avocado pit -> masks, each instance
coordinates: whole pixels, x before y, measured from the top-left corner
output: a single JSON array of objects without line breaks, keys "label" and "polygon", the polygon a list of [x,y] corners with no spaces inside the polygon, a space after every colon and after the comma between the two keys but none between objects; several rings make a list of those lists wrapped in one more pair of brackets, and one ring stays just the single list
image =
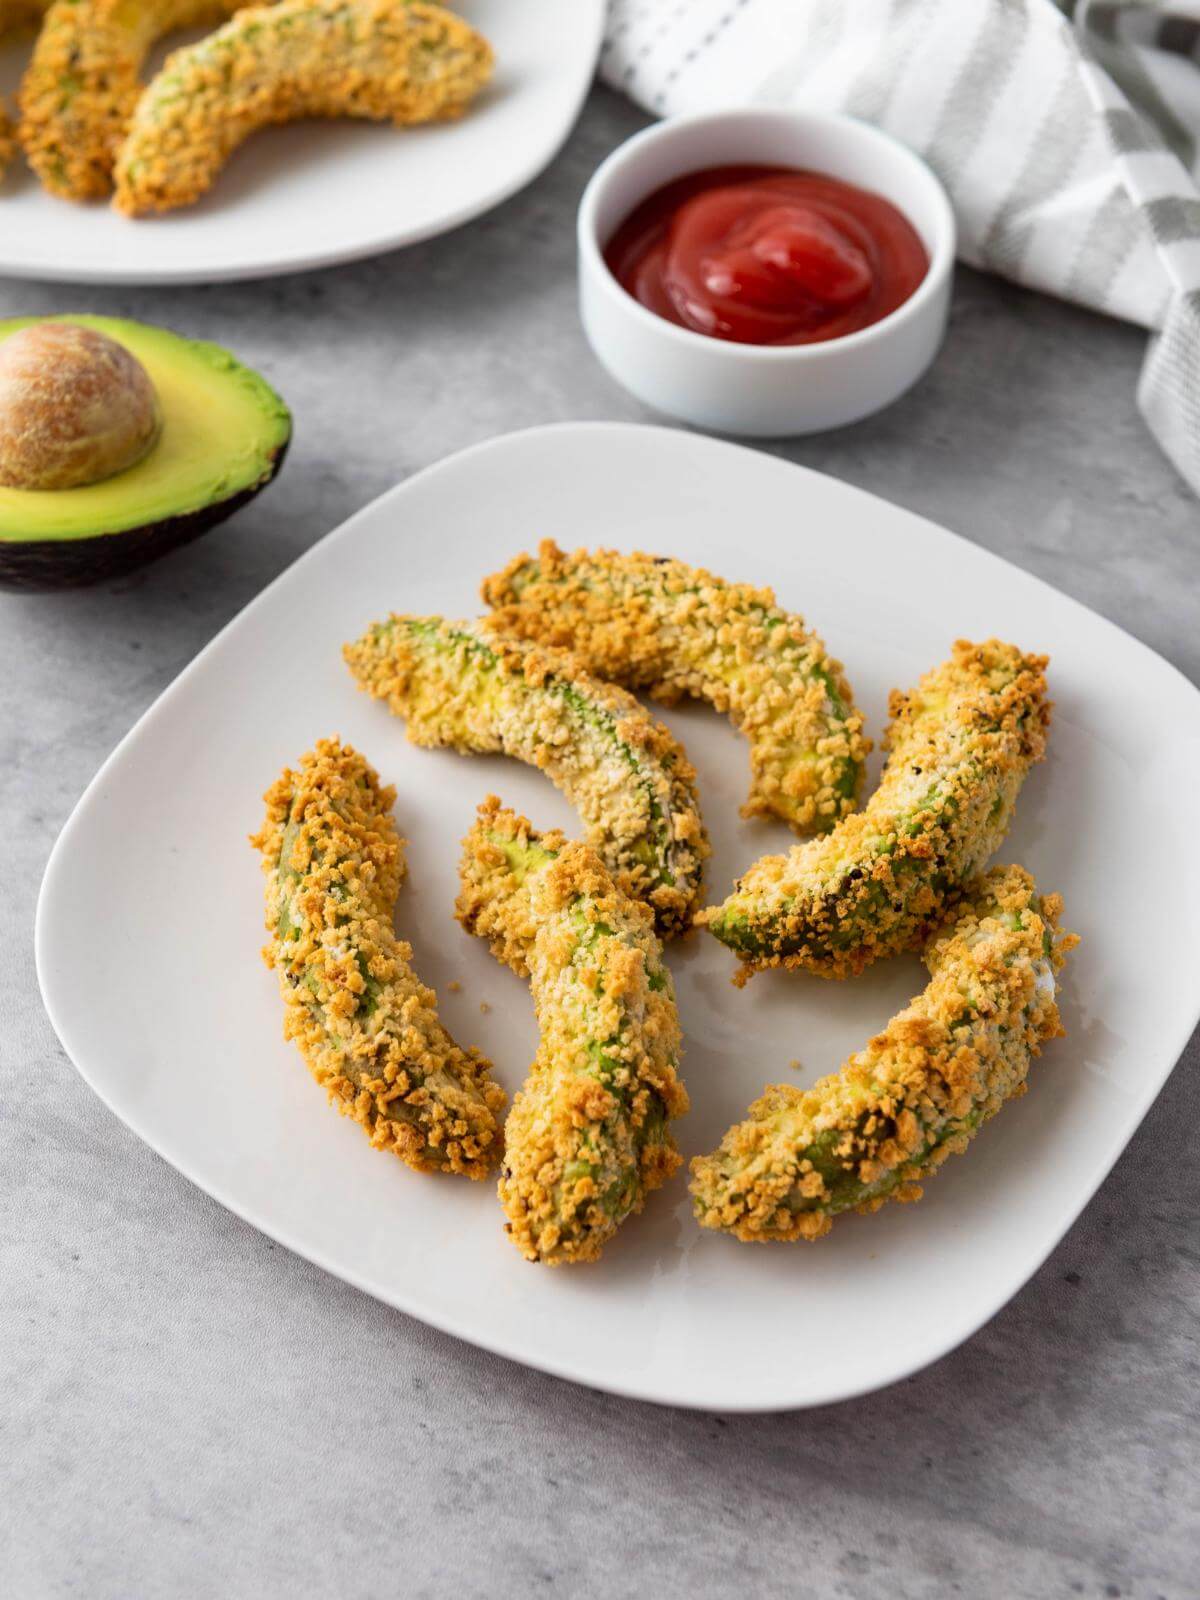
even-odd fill
[{"label": "avocado pit", "polygon": [[100,331],[74,323],[45,321],[30,326],[0,342],[0,485],[16,490],[58,491],[96,484],[127,470],[148,455],[162,431],[162,413],[155,387],[144,366],[128,349]]},{"label": "avocado pit", "polygon": [[192,541],[248,504],[276,477],[293,432],[290,411],[268,382],[224,347],[130,319],[68,314],[48,317],[0,319],[0,589],[43,590],[93,583],[118,577]]}]

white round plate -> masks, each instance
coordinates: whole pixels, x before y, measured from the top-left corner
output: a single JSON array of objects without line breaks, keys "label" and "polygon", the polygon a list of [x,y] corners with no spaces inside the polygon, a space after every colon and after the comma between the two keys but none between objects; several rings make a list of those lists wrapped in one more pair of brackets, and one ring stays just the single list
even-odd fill
[{"label": "white round plate", "polygon": [[[605,0],[463,0],[456,8],[494,44],[498,65],[491,85],[459,123],[404,130],[351,122],[307,123],[257,133],[235,156],[211,193],[196,206],[165,216],[134,221],[117,216],[106,204],[76,205],[46,195],[19,161],[0,187],[0,276],[74,283],[198,283],[279,275],[371,256],[448,231],[504,201],[536,176],[560,148],[578,114],[593,74],[604,20]],[[0,53],[0,90],[14,88],[28,51],[28,42]]]},{"label": "white round plate", "polygon": [[[679,432],[623,425],[571,424],[511,435],[446,460],[377,500],[284,573],[186,669],[108,760],[64,829],[47,868],[37,919],[38,970],[48,1011],[70,1057],[115,1113],[194,1182],[285,1245],[388,1303],[493,1351],[600,1388],[662,1402],[726,1410],[783,1409],[834,1401],[893,1382],[948,1351],[997,1311],[1037,1268],[1104,1178],[1177,1059],[1197,1018],[1200,975],[1200,859],[1194,847],[1194,797],[1200,790],[1200,694],[1157,655],[1069,598],[944,530],[837,481],[746,449]],[[452,921],[460,840],[489,790],[545,825],[579,826],[544,776],[512,762],[415,749],[383,707],[355,691],[339,647],[387,609],[473,615],[481,577],[545,534],[564,544],[652,549],[775,589],[843,656],[872,735],[880,734],[888,694],[944,658],[954,637],[999,635],[1050,653],[1055,715],[1047,760],[1030,775],[1000,859],[1021,861],[1066,901],[1066,923],[1084,937],[1063,978],[1067,1038],[1053,1042],[1032,1072],[1031,1087],[931,1182],[925,1202],[842,1219],[818,1245],[751,1247],[697,1227],[679,1176],[590,1268],[549,1270],[525,1263],[505,1238],[493,1185],[413,1174],[333,1112],[282,1034],[276,979],[262,967],[262,873],[246,837],[261,822],[261,791],[319,737],[340,732],[398,786],[397,823],[412,844],[397,919],[455,1037],[490,1054],[509,1093],[520,1084],[536,1043],[528,989]],[[710,1149],[770,1080],[805,1084],[836,1068],[926,982],[915,957],[882,963],[852,982],[770,972],[735,990],[731,954],[703,932],[670,948],[685,1038],[684,1074],[694,1107],[677,1131],[686,1156]],[[758,853],[787,844],[783,829],[739,819],[749,775],[746,746],[717,714],[695,706],[666,715],[692,754],[715,851],[708,882],[717,897]]]}]

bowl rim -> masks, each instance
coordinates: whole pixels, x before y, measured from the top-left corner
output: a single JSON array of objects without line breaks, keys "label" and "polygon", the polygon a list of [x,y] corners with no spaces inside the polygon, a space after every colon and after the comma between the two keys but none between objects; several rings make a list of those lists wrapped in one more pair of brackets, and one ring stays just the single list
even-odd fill
[{"label": "bowl rim", "polygon": [[[829,358],[831,352],[860,349],[889,336],[901,323],[918,316],[940,294],[954,267],[957,241],[956,219],[946,189],[927,162],[906,144],[875,125],[845,113],[786,106],[745,105],[674,114],[637,132],[610,152],[592,174],[581,197],[577,215],[577,237],[581,273],[588,272],[600,289],[651,336],[665,338],[697,352],[767,364],[791,360],[799,363]],[[913,294],[880,320],[867,327],[828,339],[790,345],[755,344],[721,339],[671,322],[645,307],[619,283],[607,265],[598,237],[597,213],[603,192],[630,159],[649,144],[669,141],[683,131],[706,123],[718,129],[723,123],[748,119],[765,123],[783,122],[853,131],[892,149],[926,188],[933,203],[935,230],[928,270]]]}]

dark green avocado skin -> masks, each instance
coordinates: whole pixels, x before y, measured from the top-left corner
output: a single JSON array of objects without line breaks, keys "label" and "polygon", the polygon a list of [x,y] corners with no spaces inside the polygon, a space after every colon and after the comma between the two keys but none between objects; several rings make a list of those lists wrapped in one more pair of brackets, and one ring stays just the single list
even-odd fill
[{"label": "dark green avocado skin", "polygon": [[277,476],[287,453],[289,440],[275,453],[268,473],[260,482],[223,501],[132,530],[74,540],[16,541],[0,540],[0,590],[40,592],[79,587],[118,578],[194,540],[253,500]]}]

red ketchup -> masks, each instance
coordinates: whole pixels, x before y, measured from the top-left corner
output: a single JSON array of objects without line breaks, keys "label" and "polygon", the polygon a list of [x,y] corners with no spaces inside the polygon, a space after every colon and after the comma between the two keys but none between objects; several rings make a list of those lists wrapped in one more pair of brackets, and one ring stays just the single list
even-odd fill
[{"label": "red ketchup", "polygon": [[918,234],[902,213],[881,196],[815,172],[762,166],[727,166],[692,173],[654,192],[619,226],[605,250],[605,261],[619,283],[644,306],[673,323],[723,340],[760,345],[794,345],[834,339],[879,322],[910,297],[926,275],[930,261]]}]

